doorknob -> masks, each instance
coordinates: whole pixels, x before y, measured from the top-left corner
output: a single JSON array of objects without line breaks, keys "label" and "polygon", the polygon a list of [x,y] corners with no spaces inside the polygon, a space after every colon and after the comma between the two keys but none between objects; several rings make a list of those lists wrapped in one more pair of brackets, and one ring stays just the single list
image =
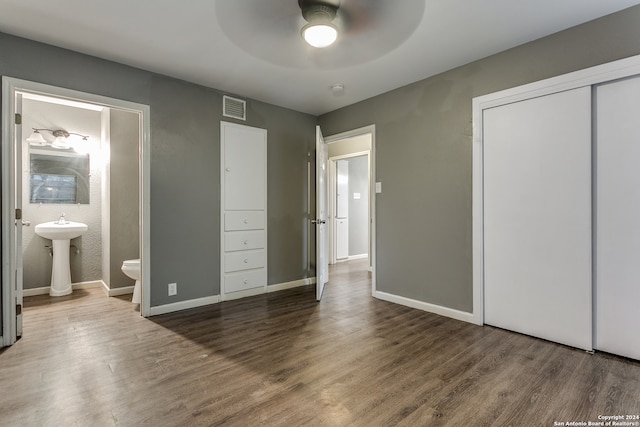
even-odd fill
[{"label": "doorknob", "polygon": [[314,219],[310,222],[312,222],[312,224],[321,225],[321,224],[325,224],[326,222],[326,220],[320,220]]},{"label": "doorknob", "polygon": [[31,224],[32,223],[28,220],[20,220],[16,219],[15,222],[16,225],[18,225],[18,221],[21,221],[21,225],[24,226],[30,226]]}]

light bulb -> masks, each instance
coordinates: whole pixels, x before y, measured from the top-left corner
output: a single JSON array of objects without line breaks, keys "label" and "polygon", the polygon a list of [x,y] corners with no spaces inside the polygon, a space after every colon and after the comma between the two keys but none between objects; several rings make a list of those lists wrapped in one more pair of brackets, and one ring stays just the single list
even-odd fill
[{"label": "light bulb", "polygon": [[329,46],[335,42],[337,38],[337,31],[336,27],[330,24],[322,23],[324,24],[311,24],[305,25],[302,29],[302,35],[306,42],[310,45],[317,48],[323,48]]}]

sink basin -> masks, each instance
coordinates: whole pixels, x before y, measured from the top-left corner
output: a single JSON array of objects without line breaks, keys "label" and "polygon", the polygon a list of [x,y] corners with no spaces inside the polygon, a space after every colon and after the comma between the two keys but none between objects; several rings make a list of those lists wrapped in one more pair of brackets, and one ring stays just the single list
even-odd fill
[{"label": "sink basin", "polygon": [[53,240],[69,240],[80,236],[87,231],[88,227],[86,224],[77,222],[67,221],[63,224],[59,224],[58,221],[49,221],[51,222],[42,223],[35,226],[35,233],[41,237]]},{"label": "sink basin", "polygon": [[77,222],[67,221],[61,225],[58,220],[39,224],[35,228],[35,233],[40,236],[52,240],[53,257],[52,266],[52,274],[51,285],[49,294],[52,296],[61,296],[70,294],[72,291],[72,287],[70,269],[70,240],[80,236],[88,230],[87,224]]}]

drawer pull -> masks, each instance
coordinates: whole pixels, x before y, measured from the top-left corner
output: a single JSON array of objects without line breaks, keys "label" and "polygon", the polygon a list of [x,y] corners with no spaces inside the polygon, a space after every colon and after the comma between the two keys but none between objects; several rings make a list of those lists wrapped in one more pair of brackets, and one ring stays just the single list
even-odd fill
[{"label": "drawer pull", "polygon": [[244,221],[244,224],[248,224],[249,222],[246,218]]},{"label": "drawer pull", "polygon": [[244,240],[243,244],[246,245],[248,245],[248,240]]},{"label": "drawer pull", "polygon": [[248,259],[244,259],[244,262],[245,264],[249,262],[249,260]]},{"label": "drawer pull", "polygon": [[249,281],[245,279],[243,283],[245,284],[245,285],[249,283]]}]

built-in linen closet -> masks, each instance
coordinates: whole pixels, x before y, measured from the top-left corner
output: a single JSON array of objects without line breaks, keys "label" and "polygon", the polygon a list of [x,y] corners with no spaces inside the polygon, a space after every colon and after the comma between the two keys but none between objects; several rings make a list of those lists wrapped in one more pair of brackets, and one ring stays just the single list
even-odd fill
[{"label": "built-in linen closet", "polygon": [[265,293],[267,288],[267,153],[267,130],[225,122],[221,122],[221,299],[227,300]]},{"label": "built-in linen closet", "polygon": [[480,280],[484,294],[484,323],[588,350],[596,349],[640,360],[640,319],[638,307],[640,300],[640,126],[640,57],[622,63],[619,67],[607,65],[557,78],[474,100],[479,146],[476,152],[476,185],[482,186],[474,195],[482,198],[474,204],[482,228],[474,234],[478,273],[473,280]]}]

